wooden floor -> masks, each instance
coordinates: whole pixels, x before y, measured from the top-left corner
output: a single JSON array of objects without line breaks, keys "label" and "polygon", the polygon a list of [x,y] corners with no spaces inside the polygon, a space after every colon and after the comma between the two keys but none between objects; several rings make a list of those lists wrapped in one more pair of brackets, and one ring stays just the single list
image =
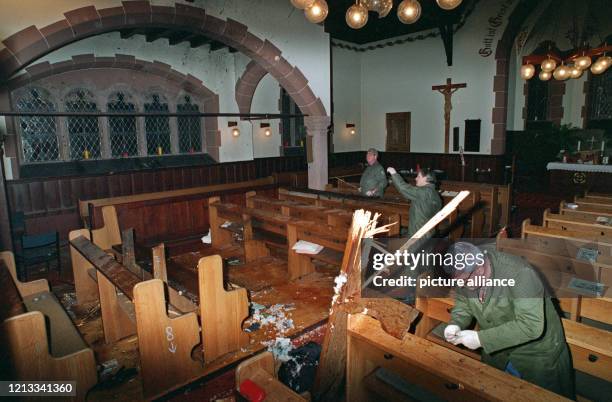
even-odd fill
[{"label": "wooden floor", "polygon": [[[316,272],[294,282],[288,281],[286,260],[270,257],[254,263],[233,265],[225,264],[224,273],[230,286],[243,286],[249,290],[249,301],[268,307],[278,304],[286,305],[286,316],[293,321],[293,328],[281,332],[273,325],[266,325],[249,334],[250,342],[247,347],[219,358],[204,373],[208,382],[214,377],[225,378],[221,392],[218,388],[214,393],[231,393],[227,386],[233,387],[233,382],[228,382],[227,375],[221,375],[246,358],[265,349],[267,344],[278,337],[291,338],[294,345],[302,344],[313,337],[322,337],[324,326],[328,317],[333,290],[333,281],[338,269],[319,265]],[[88,400],[99,401],[112,399],[120,401],[134,401],[143,400],[141,380],[137,372],[139,362],[137,337],[133,336],[110,345],[104,343],[99,304],[87,307],[71,305],[74,298],[74,289],[70,284],[70,258],[63,258],[62,276],[53,270],[49,275],[58,297],[68,309],[87,343],[93,348],[99,363],[115,359],[127,377],[116,382],[104,381],[89,393]],[[193,298],[197,295],[197,261],[202,257],[213,254],[221,254],[226,258],[244,260],[237,249],[228,249],[221,252],[200,244],[196,250],[171,256],[167,265],[169,281],[178,284]],[[197,347],[193,354],[195,358],[202,359],[201,350]],[[183,400],[183,390],[173,394],[179,400]],[[201,393],[202,384],[191,392]],[[247,327],[253,323],[248,318],[243,327]]]}]

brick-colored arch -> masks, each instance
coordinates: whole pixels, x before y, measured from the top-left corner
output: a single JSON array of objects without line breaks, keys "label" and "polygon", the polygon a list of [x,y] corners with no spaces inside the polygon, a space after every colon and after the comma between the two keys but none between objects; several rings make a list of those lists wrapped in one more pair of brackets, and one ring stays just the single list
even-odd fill
[{"label": "brick-colored arch", "polygon": [[[167,64],[157,61],[152,62],[141,60],[129,55],[118,54],[113,57],[96,57],[92,54],[75,55],[69,60],[54,63],[42,62],[25,68],[25,72],[8,81],[5,86],[11,91],[22,86],[31,84],[46,77],[67,72],[91,69],[125,69],[138,71],[159,76],[171,81],[184,90],[193,94],[203,99],[202,112],[211,113],[219,113],[219,96],[205,86],[201,80],[189,74],[185,75],[173,69]],[[216,117],[204,117],[204,124],[206,135],[206,150],[215,160],[219,159],[220,137],[218,133],[218,122]]]},{"label": "brick-colored arch", "polygon": [[538,2],[522,2],[517,5],[510,16],[507,25],[501,38],[497,43],[495,55],[496,65],[496,72],[493,83],[494,101],[494,106],[492,110],[493,136],[491,140],[491,154],[498,155],[505,153],[508,93],[510,60],[513,43],[527,15],[532,12]]},{"label": "brick-colored arch", "polygon": [[299,68],[293,66],[281,55],[281,51],[269,41],[260,39],[249,31],[247,26],[229,18],[225,20],[207,14],[204,9],[183,4],[176,4],[172,6],[161,6],[151,5],[149,1],[124,1],[121,6],[99,9],[92,5],[72,10],[64,13],[66,18],[41,28],[30,26],[3,40],[5,47],[0,53],[0,76],[4,82],[16,72],[43,56],[66,45],[91,36],[128,28],[163,28],[176,27],[206,36],[234,48],[248,56],[274,77],[285,89],[304,113],[313,116],[326,116],[326,111],[320,99],[316,97]]},{"label": "brick-colored arch", "polygon": [[250,61],[246,67],[245,71],[236,84],[235,91],[235,97],[240,113],[250,113],[253,96],[259,83],[268,72],[264,68],[254,61]]}]

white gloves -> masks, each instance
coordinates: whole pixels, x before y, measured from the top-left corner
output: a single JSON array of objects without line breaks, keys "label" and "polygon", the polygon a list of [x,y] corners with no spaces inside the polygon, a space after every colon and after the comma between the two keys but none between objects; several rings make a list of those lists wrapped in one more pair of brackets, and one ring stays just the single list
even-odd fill
[{"label": "white gloves", "polygon": [[387,170],[388,173],[392,175],[397,173],[396,169],[392,167],[388,167]]},{"label": "white gloves", "polygon": [[453,343],[457,336],[457,334],[461,331],[459,326],[455,325],[449,325],[445,328],[444,332],[444,336],[446,340],[447,341]]},{"label": "white gloves", "polygon": [[473,350],[478,349],[481,345],[478,335],[477,331],[470,330],[466,330],[462,331],[459,326],[455,325],[448,325],[444,331],[444,336],[447,341],[455,345],[462,344],[468,348]]},{"label": "white gloves", "polygon": [[468,330],[458,332],[454,345],[460,343],[464,345],[468,348],[474,350],[480,348],[481,346],[477,331]]},{"label": "white gloves", "polygon": [[373,196],[378,193],[376,192],[379,190],[375,189],[373,189],[366,192],[367,197],[368,196]]}]

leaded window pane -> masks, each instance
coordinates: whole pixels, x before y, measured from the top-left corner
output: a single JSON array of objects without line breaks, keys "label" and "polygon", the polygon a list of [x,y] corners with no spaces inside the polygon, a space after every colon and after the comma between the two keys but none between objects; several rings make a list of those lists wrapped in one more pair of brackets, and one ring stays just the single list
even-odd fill
[{"label": "leaded window pane", "polygon": [[[96,158],[100,158],[101,154],[100,137],[98,119],[94,117],[68,116],[66,121],[69,135],[70,147],[70,159],[76,160],[81,159]],[[67,112],[97,112],[96,102],[92,101],[93,96],[89,93],[82,90],[77,90],[69,94],[65,103]]]},{"label": "leaded window pane", "polygon": [[[118,116],[116,117],[108,117],[109,125],[111,152],[111,156],[131,156],[138,155],[138,143],[136,127],[136,118],[133,116]],[[134,104],[126,100],[126,96],[122,91],[111,96],[107,105],[107,109],[109,113],[135,112],[136,108]]]},{"label": "leaded window pane", "polygon": [[589,86],[588,103],[588,120],[612,120],[612,69],[609,69],[603,74],[598,75],[592,74]]},{"label": "leaded window pane", "polygon": [[[179,153],[187,153],[200,152],[202,151],[201,130],[201,117],[179,117],[177,119],[179,143]],[[197,104],[192,104],[190,96],[185,96],[183,104],[177,104],[177,113],[199,112],[199,108]]]},{"label": "leaded window pane", "polygon": [[[152,155],[160,153],[167,154],[171,152],[170,133],[169,120],[168,116],[145,116],[145,129],[147,144],[147,154]],[[168,104],[160,100],[160,96],[155,94],[150,97],[149,101],[143,105],[146,113],[168,113]],[[157,148],[161,148],[159,152]]]},{"label": "leaded window pane", "polygon": [[[28,116],[19,118],[19,122],[21,129],[21,138],[23,154],[25,162],[38,162],[59,160],[59,144],[57,135],[56,124],[54,117],[48,116]],[[16,106],[18,111],[25,112],[55,112],[55,107],[47,96],[37,89],[30,89],[27,95],[22,98],[18,101]]]},{"label": "leaded window pane", "polygon": [[548,120],[548,94],[549,82],[535,78],[528,81],[527,110],[527,121],[541,121]]}]

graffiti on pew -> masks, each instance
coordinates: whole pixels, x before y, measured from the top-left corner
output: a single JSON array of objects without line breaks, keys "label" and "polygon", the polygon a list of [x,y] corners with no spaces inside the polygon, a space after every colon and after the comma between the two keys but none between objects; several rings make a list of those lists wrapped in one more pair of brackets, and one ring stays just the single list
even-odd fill
[{"label": "graffiti on pew", "polygon": [[165,327],[166,338],[169,343],[169,345],[168,350],[172,353],[176,353],[177,347],[176,349],[176,344],[173,342],[174,340],[173,328],[170,326]]}]

